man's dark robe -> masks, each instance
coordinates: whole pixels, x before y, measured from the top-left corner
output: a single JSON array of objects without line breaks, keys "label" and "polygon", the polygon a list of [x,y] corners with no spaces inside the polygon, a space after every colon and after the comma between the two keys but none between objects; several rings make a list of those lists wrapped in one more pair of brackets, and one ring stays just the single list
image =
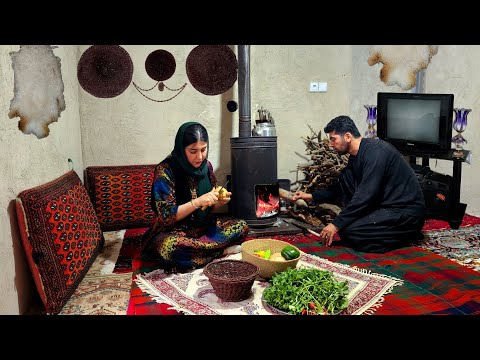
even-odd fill
[{"label": "man's dark robe", "polygon": [[421,231],[424,224],[426,210],[423,193],[417,178],[412,168],[399,152],[390,144],[382,140],[367,138],[362,138],[357,156],[350,155],[348,163],[342,172],[337,183],[327,190],[320,190],[313,193],[313,200],[319,203],[328,202],[341,197],[345,205],[341,212],[332,222],[339,230],[339,234],[344,244],[360,251],[382,253],[400,247],[405,246],[421,237]]}]

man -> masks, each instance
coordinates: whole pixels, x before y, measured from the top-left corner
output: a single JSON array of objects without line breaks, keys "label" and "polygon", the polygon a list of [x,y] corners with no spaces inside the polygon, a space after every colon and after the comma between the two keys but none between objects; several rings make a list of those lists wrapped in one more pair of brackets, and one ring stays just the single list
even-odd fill
[{"label": "man", "polygon": [[358,251],[377,253],[384,253],[391,250],[409,245],[414,240],[421,239],[426,210],[422,189],[412,168],[398,151],[390,144],[380,139],[362,138],[353,120],[347,116],[338,116],[329,122],[323,131],[328,134],[331,146],[341,155],[349,153],[348,164],[342,171],[337,182],[328,189],[322,189],[309,194],[298,190],[293,196],[292,200],[302,199],[322,203],[337,199],[343,198],[344,207],[337,217],[321,231],[320,236],[323,244],[330,246],[337,231],[343,245],[348,246]]}]

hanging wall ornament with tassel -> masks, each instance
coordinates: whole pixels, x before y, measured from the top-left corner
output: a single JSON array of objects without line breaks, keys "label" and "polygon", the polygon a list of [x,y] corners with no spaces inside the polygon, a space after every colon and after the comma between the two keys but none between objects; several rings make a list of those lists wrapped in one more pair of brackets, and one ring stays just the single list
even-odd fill
[{"label": "hanging wall ornament with tassel", "polygon": [[[134,86],[143,96],[152,101],[159,102],[165,102],[171,100],[177,96],[183,91],[187,84],[187,82],[178,88],[169,88],[164,82],[172,77],[176,69],[176,62],[174,56],[169,52],[160,48],[150,53],[147,57],[145,63],[145,68],[149,77],[157,82],[150,88],[145,89],[140,87],[133,81]],[[166,99],[155,99],[144,93],[154,90],[157,89],[162,93],[165,89],[175,93],[174,95]]]}]

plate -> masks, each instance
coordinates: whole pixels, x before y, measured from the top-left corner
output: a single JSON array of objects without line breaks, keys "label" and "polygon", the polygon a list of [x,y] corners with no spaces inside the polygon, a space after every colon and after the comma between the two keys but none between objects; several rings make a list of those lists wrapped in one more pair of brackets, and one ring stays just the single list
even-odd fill
[{"label": "plate", "polygon": [[295,315],[282,310],[281,310],[267,303],[262,296],[262,304],[267,311],[275,315]]},{"label": "plate", "polygon": [[[283,310],[279,309],[276,307],[267,303],[262,296],[261,301],[262,299],[262,304],[267,311],[274,315],[296,315]],[[340,314],[343,310],[338,310],[333,314],[327,314],[330,315],[336,315]],[[323,315],[321,314],[320,314],[318,315]]]}]

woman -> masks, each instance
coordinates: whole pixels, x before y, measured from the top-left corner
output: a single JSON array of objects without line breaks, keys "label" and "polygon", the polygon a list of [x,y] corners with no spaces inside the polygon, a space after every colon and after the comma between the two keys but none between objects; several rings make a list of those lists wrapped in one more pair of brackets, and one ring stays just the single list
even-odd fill
[{"label": "woman", "polygon": [[186,122],[177,130],[173,152],[158,164],[155,170],[151,197],[153,210],[157,214],[157,218],[144,235],[145,246],[144,255],[159,257],[162,263],[162,267],[167,271],[188,271],[202,266],[223,255],[227,247],[240,243],[245,239],[248,232],[248,226],[245,221],[230,218],[218,219],[212,214],[212,210],[219,208],[231,200],[231,193],[222,189],[222,197],[220,195],[212,165],[207,159],[208,151],[208,134],[205,128],[198,122]]}]

